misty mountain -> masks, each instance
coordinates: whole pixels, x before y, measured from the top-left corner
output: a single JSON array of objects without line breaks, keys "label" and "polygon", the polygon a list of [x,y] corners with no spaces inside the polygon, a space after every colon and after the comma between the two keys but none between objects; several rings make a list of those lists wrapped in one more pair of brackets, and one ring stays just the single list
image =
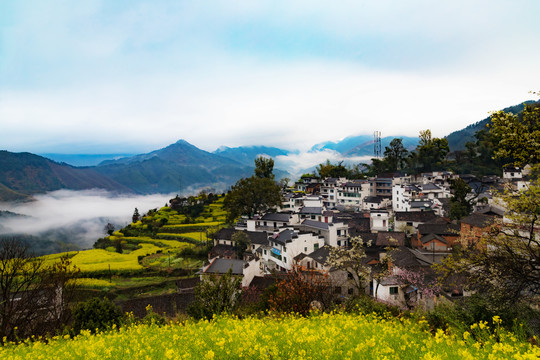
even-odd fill
[{"label": "misty mountain", "polygon": [[254,161],[258,156],[262,155],[266,155],[274,158],[277,156],[284,156],[289,155],[290,151],[274,147],[260,146],[244,146],[232,148],[223,146],[219,148],[212,153],[231,159],[247,166],[254,167]]},{"label": "misty mountain", "polygon": [[[356,136],[349,136],[338,142],[326,142],[318,144],[312,147],[311,151],[335,150],[345,156],[374,156],[374,135],[358,135]],[[388,137],[381,138],[382,150],[384,153],[384,148],[395,138],[401,138],[405,147],[408,151],[415,149],[419,141],[417,137],[395,136],[390,136]]]},{"label": "misty mountain", "polygon": [[65,163],[70,165],[79,167],[88,166],[95,166],[106,160],[113,160],[126,157],[132,156],[137,154],[68,154],[46,153],[37,154],[59,163]]},{"label": "misty mountain", "polygon": [[131,190],[123,185],[99,173],[92,168],[79,168],[64,164],[57,163],[53,161],[40,156],[28,153],[13,153],[6,151],[0,151],[0,201],[28,200],[34,194],[63,189],[82,190],[96,188],[104,189],[115,192],[131,192]]},{"label": "misty mountain", "polygon": [[[463,129],[453,132],[446,137],[449,143],[450,151],[464,150],[467,142],[475,141],[474,136],[476,132],[480,130],[487,129],[486,125],[491,121],[491,116],[468,126]],[[503,109],[504,112],[510,112],[508,113],[518,114],[522,112],[525,104],[540,103],[540,100],[536,101],[530,100],[521,104],[508,107]]]},{"label": "misty mountain", "polygon": [[253,166],[246,166],[234,160],[199,149],[184,140],[179,141],[164,148],[145,154],[114,160],[104,161],[95,168],[97,172],[113,180],[121,183],[135,192],[143,194],[177,192],[188,187],[199,187],[208,186],[223,189],[232,184],[242,177],[251,176],[253,172]]}]

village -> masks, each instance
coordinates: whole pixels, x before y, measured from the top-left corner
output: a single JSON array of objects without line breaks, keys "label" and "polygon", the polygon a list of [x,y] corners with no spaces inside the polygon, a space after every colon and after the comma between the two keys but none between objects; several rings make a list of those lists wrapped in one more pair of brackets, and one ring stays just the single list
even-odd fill
[{"label": "village", "polygon": [[[413,176],[397,173],[382,174],[363,180],[351,180],[344,178],[318,178],[314,176],[304,176],[291,187],[282,189],[282,205],[276,210],[248,218],[244,216],[233,227],[220,229],[214,236],[214,246],[210,251],[207,264],[199,271],[200,280],[232,271],[233,276],[241,278],[242,287],[264,288],[274,283],[281,274],[299,270],[305,273],[324,273],[330,280],[331,291],[336,299],[344,299],[352,295],[368,294],[381,302],[409,309],[417,307],[432,308],[438,297],[457,298],[471,294],[465,281],[442,284],[437,283],[434,265],[441,264],[456,246],[475,246],[482,236],[504,220],[505,206],[495,195],[504,189],[523,190],[528,186],[530,166],[521,169],[513,167],[504,168],[502,177],[490,176],[480,178],[470,175],[458,175],[448,171],[436,171]],[[461,178],[474,190],[466,196],[474,200],[474,206],[471,214],[457,221],[449,219],[449,204],[453,194],[451,182]],[[350,254],[353,242],[360,242],[361,252],[356,258],[347,257],[347,263],[339,261],[339,255]],[[239,253],[239,238],[247,240],[244,253]],[[361,261],[360,273],[357,266],[351,266],[351,261]],[[179,284],[180,289],[194,286],[192,280],[189,285]]]}]

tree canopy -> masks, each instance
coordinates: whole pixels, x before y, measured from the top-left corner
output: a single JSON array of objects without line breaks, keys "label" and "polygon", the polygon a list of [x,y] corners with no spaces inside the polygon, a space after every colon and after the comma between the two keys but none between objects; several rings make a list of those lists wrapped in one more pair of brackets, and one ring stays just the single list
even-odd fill
[{"label": "tree canopy", "polygon": [[274,175],[272,174],[273,164],[273,160],[260,157],[255,160],[256,167],[255,173],[252,177],[239,179],[227,194],[224,200],[224,208],[228,213],[228,221],[232,222],[240,216],[245,215],[251,217],[256,214],[264,212],[271,208],[278,208],[282,203],[280,187],[274,180]]}]

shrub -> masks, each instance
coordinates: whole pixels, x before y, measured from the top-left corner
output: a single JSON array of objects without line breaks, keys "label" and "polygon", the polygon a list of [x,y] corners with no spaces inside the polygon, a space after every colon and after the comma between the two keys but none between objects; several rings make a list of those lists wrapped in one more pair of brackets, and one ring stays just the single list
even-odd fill
[{"label": "shrub", "polygon": [[72,328],[74,333],[77,334],[81,332],[81,330],[90,330],[92,333],[109,329],[113,327],[113,325],[119,326],[123,317],[121,310],[112,302],[106,298],[101,299],[97,298],[93,298],[89,300],[78,304],[73,311],[73,324]]}]

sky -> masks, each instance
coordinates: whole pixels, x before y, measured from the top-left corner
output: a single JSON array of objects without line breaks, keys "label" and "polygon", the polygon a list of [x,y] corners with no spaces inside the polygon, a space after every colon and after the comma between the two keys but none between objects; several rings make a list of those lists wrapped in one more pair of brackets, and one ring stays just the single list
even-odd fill
[{"label": "sky", "polygon": [[209,152],[223,146],[263,145],[305,150],[317,143],[381,130],[383,136],[416,136],[421,129],[431,129],[434,136],[444,136],[488,116],[490,112],[538,97],[529,92],[540,90],[540,0],[437,1],[418,0],[338,1],[244,1],[34,0],[4,0],[0,2],[0,149],[17,152],[110,154],[148,152],[183,139]]}]

